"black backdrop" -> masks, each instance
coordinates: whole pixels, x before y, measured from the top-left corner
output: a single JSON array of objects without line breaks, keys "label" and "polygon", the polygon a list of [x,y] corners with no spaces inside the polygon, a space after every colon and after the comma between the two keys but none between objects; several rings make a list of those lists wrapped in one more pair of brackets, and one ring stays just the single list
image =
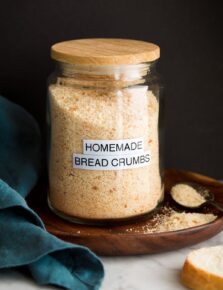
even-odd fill
[{"label": "black backdrop", "polygon": [[50,46],[56,42],[69,39],[95,37],[113,37],[132,38],[150,41],[159,44],[161,48],[161,58],[159,66],[159,70],[162,75],[165,88],[166,108],[165,120],[166,132],[166,142],[165,146],[166,166],[193,170],[223,179],[223,25],[222,10],[220,6],[221,1],[191,0],[103,0],[9,0],[5,1],[0,0],[0,93],[23,106],[35,116],[43,129],[45,116],[46,79],[53,67],[49,54]]}]

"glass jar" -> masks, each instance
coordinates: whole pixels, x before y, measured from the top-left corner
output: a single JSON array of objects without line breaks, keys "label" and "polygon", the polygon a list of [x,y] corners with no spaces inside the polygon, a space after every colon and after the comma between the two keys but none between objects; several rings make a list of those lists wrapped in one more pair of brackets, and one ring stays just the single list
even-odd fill
[{"label": "glass jar", "polygon": [[153,44],[140,41],[117,39],[84,39],[59,43],[53,46],[51,50],[52,58],[56,60],[56,69],[49,79],[48,96],[49,148],[48,156],[49,182],[49,190],[48,203],[53,212],[62,217],[71,221],[82,223],[97,224],[126,220],[146,215],[155,209],[163,199],[162,158],[160,151],[161,130],[159,98],[160,90],[159,83],[155,68],[156,61],[159,57],[159,47]]}]

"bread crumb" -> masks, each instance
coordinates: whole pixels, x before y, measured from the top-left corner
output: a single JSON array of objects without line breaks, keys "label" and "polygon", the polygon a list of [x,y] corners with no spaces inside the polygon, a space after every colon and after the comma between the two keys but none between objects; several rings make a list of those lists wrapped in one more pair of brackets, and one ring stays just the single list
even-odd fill
[{"label": "bread crumb", "polygon": [[177,184],[171,188],[171,195],[174,200],[178,203],[184,206],[189,207],[197,207],[201,205],[206,202],[205,198],[192,186],[188,184],[180,183],[178,184]]},{"label": "bread crumb", "polygon": [[[126,87],[126,82],[120,80],[118,90],[114,88],[98,88],[91,79],[92,87],[80,87],[82,81],[67,78],[61,79],[58,83],[50,85],[49,89],[50,101],[51,129],[51,144],[49,168],[49,175],[50,189],[49,198],[52,208],[59,211],[68,216],[89,219],[115,219],[132,217],[149,212],[155,208],[163,196],[163,186],[160,171],[158,126],[159,106],[157,99],[152,91],[142,90],[142,86]],[[143,136],[145,149],[151,151],[151,161],[148,166],[139,168],[115,171],[106,171],[80,170],[72,167],[72,153],[83,154],[83,140],[113,140],[138,138]],[[111,80],[105,81],[111,85]],[[60,194],[66,190],[66,195]],[[121,121],[117,122],[120,118],[121,111]]]},{"label": "bread crumb", "polygon": [[[139,228],[135,228],[134,231],[136,233],[157,233],[173,231],[181,230],[201,225],[209,223],[213,221],[217,218],[217,216],[213,214],[196,213],[178,212],[170,208],[164,208],[162,212],[163,213],[159,213],[155,214],[148,224],[146,224]],[[131,229],[126,229],[127,232],[131,232],[133,231],[132,227]]]}]

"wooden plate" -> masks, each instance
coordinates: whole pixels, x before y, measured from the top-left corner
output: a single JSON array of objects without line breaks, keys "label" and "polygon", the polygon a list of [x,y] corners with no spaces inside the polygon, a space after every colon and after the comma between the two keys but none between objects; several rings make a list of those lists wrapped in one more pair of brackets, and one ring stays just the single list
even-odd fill
[{"label": "wooden plate", "polygon": [[[147,233],[142,229],[151,222],[151,216],[144,220],[129,223],[124,225],[110,226],[105,227],[87,226],[70,223],[58,217],[49,210],[46,201],[46,185],[43,183],[38,185],[28,199],[29,204],[40,216],[44,222],[47,230],[56,236],[66,241],[83,245],[88,247],[100,255],[115,256],[126,255],[147,254],[173,250],[201,242],[210,238],[223,230],[223,214],[211,206],[205,206],[198,212],[218,214],[218,218],[213,222],[204,225],[182,230],[172,232],[156,233]],[[171,200],[168,193],[171,186],[177,182],[186,182],[191,181],[196,182],[209,188],[214,193],[216,200],[223,203],[223,183],[208,177],[196,173],[176,170],[171,169],[166,171],[165,176],[165,180],[166,198],[164,202],[169,204],[174,208],[180,210]]]}]

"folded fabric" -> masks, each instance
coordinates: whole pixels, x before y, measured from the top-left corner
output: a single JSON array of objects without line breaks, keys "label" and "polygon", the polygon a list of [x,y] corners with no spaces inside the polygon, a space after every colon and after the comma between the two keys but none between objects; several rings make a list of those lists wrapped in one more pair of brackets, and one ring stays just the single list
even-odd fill
[{"label": "folded fabric", "polygon": [[0,269],[13,267],[26,266],[36,281],[40,284],[51,284],[74,290],[78,290],[99,289],[104,275],[103,265],[97,256],[85,247],[68,243],[57,238],[46,231],[42,222],[38,216],[27,204],[24,198],[31,190],[37,181],[41,158],[40,149],[40,135],[38,127],[35,121],[25,110],[0,96]]}]

